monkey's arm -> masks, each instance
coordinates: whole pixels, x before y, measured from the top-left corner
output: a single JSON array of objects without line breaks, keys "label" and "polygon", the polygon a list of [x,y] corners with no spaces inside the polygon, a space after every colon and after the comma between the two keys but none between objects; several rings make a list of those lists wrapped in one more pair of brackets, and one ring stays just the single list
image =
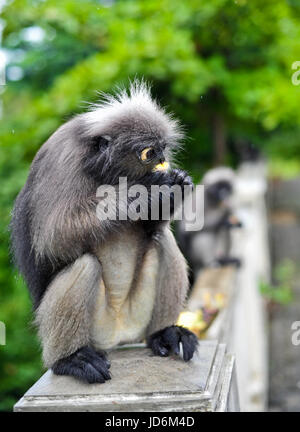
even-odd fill
[{"label": "monkey's arm", "polygon": [[175,325],[177,321],[179,314],[183,309],[188,289],[188,279],[186,262],[177,245],[173,235],[169,228],[166,228],[158,238],[158,245],[160,253],[160,267],[157,286],[156,298],[151,321],[147,329],[147,341],[148,345],[156,355],[167,356],[170,352],[179,353],[179,344],[182,343],[184,360],[191,360],[198,343],[196,336],[188,330]]},{"label": "monkey's arm", "polygon": [[39,328],[39,333],[43,347],[43,359],[46,367],[52,367],[55,373],[72,375],[92,382],[102,382],[109,377],[106,360],[103,353],[96,353],[90,346],[90,325],[95,296],[101,276],[101,267],[97,258],[90,254],[85,254],[79,258],[71,265],[58,273],[47,289],[43,298],[36,312],[36,322]]},{"label": "monkey's arm", "polygon": [[173,235],[169,228],[166,228],[157,239],[158,245],[160,261],[160,270],[159,268],[155,305],[153,311],[152,318],[147,331],[150,334],[162,328],[176,323],[178,317],[184,306],[185,301],[188,289],[187,265],[183,256],[179,250]]}]

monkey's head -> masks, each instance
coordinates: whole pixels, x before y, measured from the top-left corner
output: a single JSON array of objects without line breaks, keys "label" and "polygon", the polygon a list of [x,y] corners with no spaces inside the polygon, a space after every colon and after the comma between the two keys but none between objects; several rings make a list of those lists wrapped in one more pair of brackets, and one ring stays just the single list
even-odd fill
[{"label": "monkey's head", "polygon": [[93,106],[90,111],[79,116],[79,141],[77,145],[81,146],[82,156],[82,167],[85,174],[92,177],[97,181],[112,184],[118,181],[118,177],[125,176],[129,179],[137,180],[149,172],[156,170],[162,170],[167,169],[172,152],[178,145],[182,137],[182,133],[178,124],[171,116],[166,114],[151,97],[149,90],[145,83],[134,82],[130,87],[129,92],[123,90],[112,96],[105,95],[101,102]]},{"label": "monkey's head", "polygon": [[227,167],[218,167],[208,171],[205,175],[203,179],[203,184],[205,188],[205,195],[210,205],[215,206],[226,205],[229,201],[231,197],[233,192],[235,175],[233,170]]}]

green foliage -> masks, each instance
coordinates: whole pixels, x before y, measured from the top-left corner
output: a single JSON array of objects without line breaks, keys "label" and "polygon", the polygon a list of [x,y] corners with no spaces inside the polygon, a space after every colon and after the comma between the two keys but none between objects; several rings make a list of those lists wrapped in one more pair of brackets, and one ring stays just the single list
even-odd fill
[{"label": "green foliage", "polygon": [[[117,85],[128,84],[128,78],[143,77],[152,82],[154,95],[181,119],[188,132],[187,148],[181,157],[181,163],[199,180],[204,169],[211,165],[213,157],[214,118],[217,113],[224,121],[228,143],[234,148],[242,140],[249,139],[274,157],[299,158],[299,116],[298,103],[300,87],[291,84],[291,64],[298,59],[300,40],[300,14],[297,2],[282,0],[209,0],[121,0],[112,2],[95,0],[12,0],[6,2],[3,12],[3,45],[9,53],[8,82],[0,96],[3,102],[3,115],[0,132],[0,282],[0,320],[6,323],[8,343],[5,347],[0,346],[1,392],[1,409],[9,408],[14,400],[22,394],[40,372],[40,356],[33,329],[27,326],[31,319],[30,303],[23,285],[13,272],[8,253],[9,241],[7,229],[13,200],[25,181],[31,160],[39,147],[58,126],[73,114],[86,108],[86,103],[97,100],[97,90],[110,91]],[[12,67],[19,67],[24,75],[22,79],[13,82]],[[29,38],[33,27],[44,35],[42,39]],[[234,160],[232,154],[227,154],[228,161]],[[285,136],[283,147],[280,136]]]},{"label": "green foliage", "polygon": [[[11,282],[11,270],[8,266],[6,271],[1,267],[1,288],[10,283],[10,292],[1,292],[1,321],[5,323],[6,327],[6,345],[0,347],[0,374],[1,378],[0,383],[0,410],[9,410],[16,401],[24,392],[41,374],[40,349],[33,329],[31,323],[31,307],[26,288],[20,278],[15,277]],[[2,247],[0,252],[3,253]]]},{"label": "green foliage", "polygon": [[263,282],[261,282],[260,286],[260,290],[261,294],[269,300],[279,304],[285,305],[291,303],[293,299],[292,286],[295,275],[296,270],[294,262],[290,260],[283,260],[275,269],[274,273],[274,277],[277,283],[274,285]]},{"label": "green foliage", "polygon": [[294,178],[298,176],[300,171],[300,160],[298,159],[285,159],[278,157],[274,157],[269,161],[268,166],[268,172],[270,177],[273,178],[290,179]]}]

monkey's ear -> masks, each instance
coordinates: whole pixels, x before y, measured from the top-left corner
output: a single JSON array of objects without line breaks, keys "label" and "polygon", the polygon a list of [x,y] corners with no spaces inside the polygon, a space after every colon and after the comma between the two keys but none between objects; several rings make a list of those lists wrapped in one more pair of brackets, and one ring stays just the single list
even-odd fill
[{"label": "monkey's ear", "polygon": [[91,143],[95,151],[102,151],[106,149],[109,145],[109,143],[111,140],[112,139],[108,136],[97,136],[92,138]]}]

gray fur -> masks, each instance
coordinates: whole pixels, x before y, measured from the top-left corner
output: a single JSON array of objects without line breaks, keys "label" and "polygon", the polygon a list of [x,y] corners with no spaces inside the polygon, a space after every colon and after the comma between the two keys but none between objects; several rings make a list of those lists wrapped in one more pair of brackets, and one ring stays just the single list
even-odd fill
[{"label": "gray fur", "polygon": [[[96,203],[95,192],[99,184],[82,175],[82,160],[86,153],[86,146],[85,139],[91,136],[98,135],[110,136],[114,141],[113,151],[108,156],[106,163],[107,169],[115,163],[116,157],[121,150],[124,141],[143,141],[148,136],[167,140],[170,144],[165,154],[168,161],[183,135],[177,122],[165,113],[149,95],[149,90],[145,84],[134,83],[131,87],[130,96],[123,90],[115,96],[106,96],[102,102],[92,107],[91,111],[77,116],[59,128],[40,149],[33,162],[33,167],[36,171],[35,180],[31,189],[32,223],[34,227],[33,244],[37,257],[47,256],[52,260],[62,259],[69,260],[75,259],[83,253],[86,238],[96,244],[104,240],[106,229],[105,223],[99,231],[99,222],[96,217],[95,208]],[[127,155],[128,159],[128,176],[134,167],[133,175],[137,176],[143,173],[142,168]]]},{"label": "gray fur", "polygon": [[[109,282],[106,275],[118,270],[119,262],[126,264],[127,252],[133,244],[123,244],[124,252],[118,261],[101,264],[116,245],[113,241],[115,235],[132,230],[131,223],[100,222],[96,215],[96,189],[102,184],[116,185],[120,176],[127,175],[128,185],[138,183],[140,178],[152,173],[153,165],[144,166],[136,161],[136,149],[150,145],[163,146],[165,159],[171,162],[173,152],[179,146],[182,134],[178,123],[152,100],[147,86],[143,83],[132,83],[129,94],[122,90],[114,96],[107,96],[88,112],[75,117],[62,126],[45,142],[34,159],[28,180],[16,201],[12,223],[13,247],[17,263],[28,284],[37,308],[36,321],[43,346],[43,358],[46,366],[51,367],[57,360],[66,357],[97,339],[99,347],[105,338],[105,329],[98,331],[94,321],[95,305],[101,289],[105,289],[105,303],[108,313],[114,305],[110,303],[111,294],[121,288],[113,282]],[[188,285],[185,262],[166,223],[160,226],[160,241],[153,246],[153,242],[146,238],[145,230],[134,229],[137,254],[134,273],[130,284],[132,298],[137,293],[153,289],[153,304],[149,302],[149,319],[148,332],[175,323],[184,301]],[[142,272],[151,271],[143,261],[144,257],[151,252],[151,247],[157,249],[160,258],[157,271],[155,257],[150,259],[156,273],[156,282],[153,287],[139,282]],[[90,163],[91,142],[99,136],[108,138],[110,148],[99,151],[99,163],[95,166]],[[135,333],[141,340],[145,335],[135,307],[129,317],[138,326]],[[92,328],[98,333],[92,337]]]},{"label": "gray fur", "polygon": [[86,254],[79,258],[68,268],[58,274],[48,288],[40,305],[36,313],[36,318],[35,322],[39,328],[39,336],[43,344],[43,360],[46,367],[50,367],[58,360],[71,354],[81,347],[90,344],[90,336],[91,316],[93,312],[94,302],[95,296],[98,290],[101,277],[101,267],[99,262],[96,257]]},{"label": "gray fur", "polygon": [[188,279],[187,266],[186,262],[178,247],[174,237],[168,226],[158,240],[160,264],[160,269],[158,275],[158,279],[155,304],[153,310],[151,321],[147,329],[147,336],[162,328],[175,324],[178,318],[179,314],[184,308],[189,285]]},{"label": "gray fur", "polygon": [[33,167],[38,166],[34,184],[31,190],[32,224],[34,228],[32,240],[37,259],[46,256],[54,261],[58,259],[74,260],[84,252],[82,243],[87,236],[101,239],[103,232],[98,229],[99,223],[94,210],[96,203],[95,195],[96,185],[86,179],[82,174],[81,159],[84,155],[84,149],[80,144],[77,132],[80,126],[79,118],[74,118],[57,130],[41,148],[33,162]]}]

